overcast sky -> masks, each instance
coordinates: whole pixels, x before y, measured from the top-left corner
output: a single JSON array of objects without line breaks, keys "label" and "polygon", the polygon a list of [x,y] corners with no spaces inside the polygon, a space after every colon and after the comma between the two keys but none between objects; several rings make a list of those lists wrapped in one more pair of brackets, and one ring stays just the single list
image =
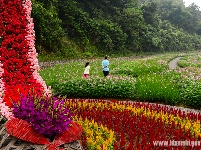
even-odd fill
[{"label": "overcast sky", "polygon": [[182,0],[186,3],[185,4],[186,7],[193,3],[193,2],[200,7],[200,11],[201,9],[201,0]]}]

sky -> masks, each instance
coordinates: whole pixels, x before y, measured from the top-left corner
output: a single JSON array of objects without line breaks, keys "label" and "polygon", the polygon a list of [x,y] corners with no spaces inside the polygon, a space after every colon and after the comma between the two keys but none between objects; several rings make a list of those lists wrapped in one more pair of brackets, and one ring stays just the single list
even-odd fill
[{"label": "sky", "polygon": [[185,4],[186,7],[193,3],[193,2],[200,7],[201,10],[201,0],[182,0],[186,3]]}]

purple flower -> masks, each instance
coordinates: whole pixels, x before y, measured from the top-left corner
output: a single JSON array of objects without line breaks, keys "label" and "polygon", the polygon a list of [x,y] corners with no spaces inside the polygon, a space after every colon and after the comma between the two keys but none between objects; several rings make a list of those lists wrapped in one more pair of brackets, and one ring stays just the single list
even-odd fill
[{"label": "purple flower", "polygon": [[14,103],[13,108],[13,112],[15,117],[26,121],[36,130],[40,133],[49,137],[54,135],[58,133],[61,133],[68,129],[68,125],[71,124],[72,120],[72,115],[69,109],[65,107],[66,106],[64,104],[65,100],[55,97],[46,97],[26,96],[22,96],[20,103]]}]

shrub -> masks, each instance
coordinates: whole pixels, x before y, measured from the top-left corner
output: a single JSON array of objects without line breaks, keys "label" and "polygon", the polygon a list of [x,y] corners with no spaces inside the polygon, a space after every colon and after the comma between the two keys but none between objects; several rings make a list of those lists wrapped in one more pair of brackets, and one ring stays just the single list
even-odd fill
[{"label": "shrub", "polygon": [[56,95],[60,95],[69,97],[80,98],[133,98],[135,95],[134,90],[135,92],[135,80],[134,78],[124,77],[115,77],[105,78],[93,77],[95,78],[85,79],[77,79],[71,80],[61,83],[56,83],[52,84],[53,91]]}]

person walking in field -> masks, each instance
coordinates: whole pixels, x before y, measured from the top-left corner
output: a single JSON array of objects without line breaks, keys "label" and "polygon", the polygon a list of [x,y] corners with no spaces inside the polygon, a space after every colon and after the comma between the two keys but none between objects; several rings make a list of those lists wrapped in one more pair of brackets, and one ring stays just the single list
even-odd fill
[{"label": "person walking in field", "polygon": [[90,68],[90,63],[88,62],[86,62],[85,66],[84,73],[83,77],[86,78],[87,78],[91,75],[89,74]]},{"label": "person walking in field", "polygon": [[106,55],[104,60],[102,62],[102,70],[105,77],[109,75],[109,65],[108,56]]}]

